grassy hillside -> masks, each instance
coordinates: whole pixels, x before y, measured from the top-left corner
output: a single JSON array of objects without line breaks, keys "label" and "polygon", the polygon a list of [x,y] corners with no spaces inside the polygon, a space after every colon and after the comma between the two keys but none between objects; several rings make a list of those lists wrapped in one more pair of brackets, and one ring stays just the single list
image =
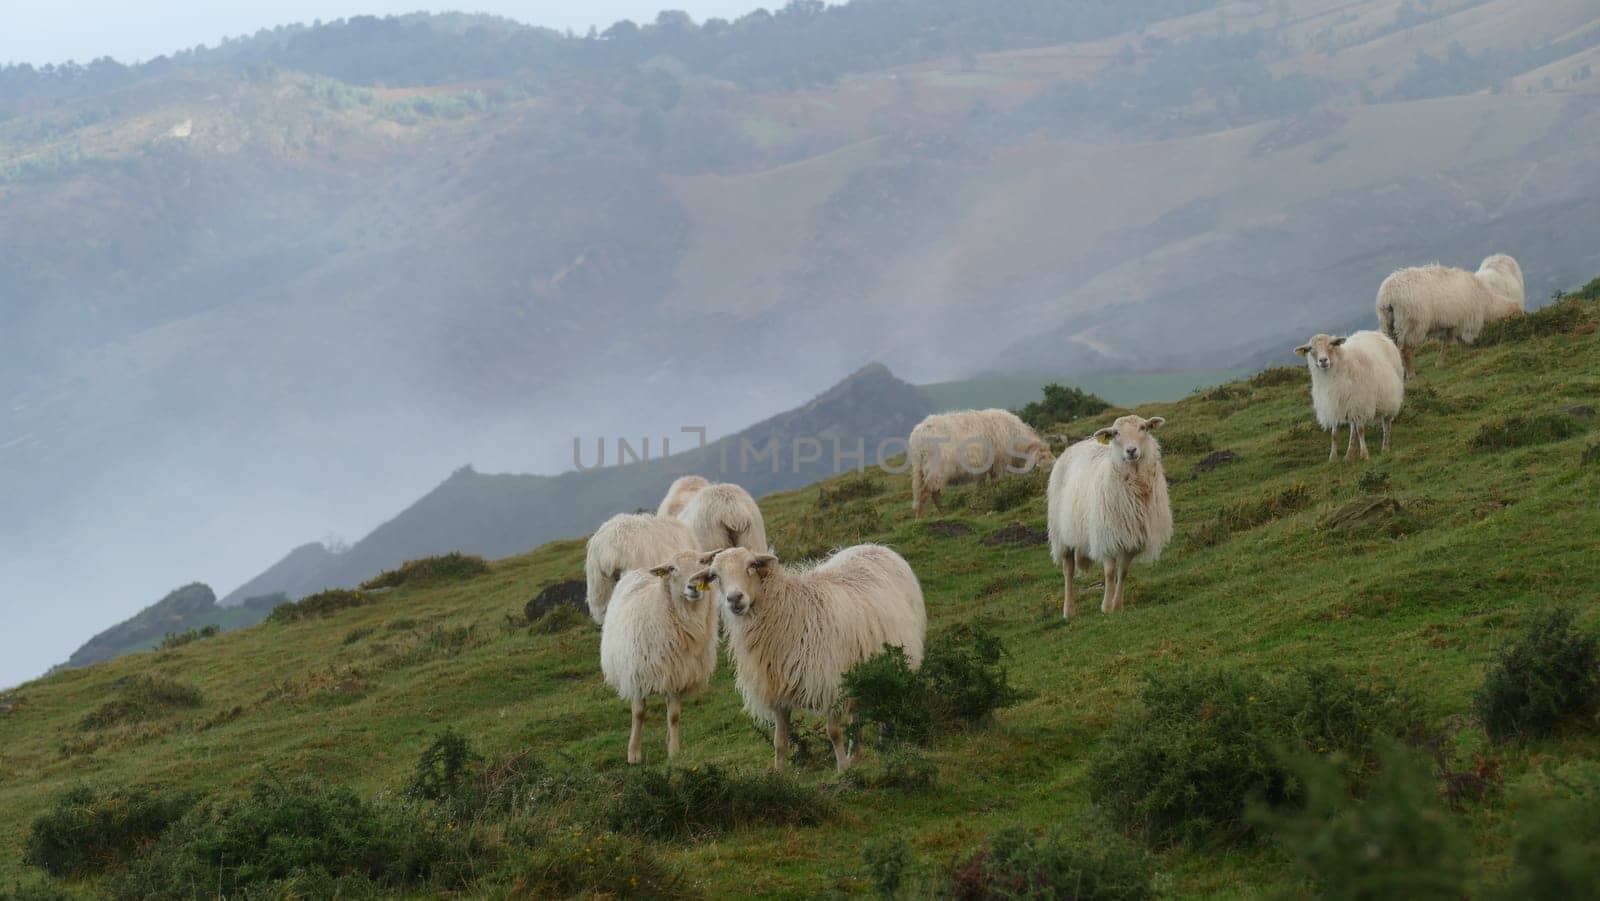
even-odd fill
[{"label": "grassy hillside", "polygon": [[[659,854],[691,895],[794,895],[870,891],[862,845],[903,833],[924,872],[943,867],[1004,825],[1059,831],[1074,845],[1103,846],[1107,827],[1089,797],[1087,775],[1110,729],[1136,708],[1144,677],[1195,664],[1271,674],[1302,663],[1334,663],[1364,677],[1386,677],[1415,697],[1450,766],[1487,773],[1493,789],[1451,815],[1471,836],[1470,883],[1479,894],[1503,879],[1528,792],[1555,793],[1600,751],[1600,735],[1577,733],[1521,745],[1491,745],[1467,709],[1493,655],[1536,610],[1568,603],[1590,629],[1600,620],[1592,602],[1600,576],[1600,426],[1589,409],[1600,403],[1600,280],[1582,296],[1490,336],[1443,371],[1425,364],[1410,389],[1392,453],[1361,464],[1326,463],[1327,437],[1312,424],[1303,371],[1274,370],[1139,412],[1165,416],[1166,464],[1179,533],[1161,561],[1134,569],[1125,613],[1087,612],[1069,625],[1059,621],[1060,578],[1041,545],[1004,543],[1010,524],[1043,527],[1043,474],[1000,487],[958,489],[950,518],[935,523],[910,520],[906,476],[875,473],[763,499],[773,542],[795,555],[870,539],[899,548],[922,577],[935,635],[962,623],[985,623],[1005,641],[1012,680],[1032,695],[987,728],[938,740],[928,753],[939,779],[931,793],[841,785],[827,768],[802,769],[801,786],[816,785],[834,801],[820,825],[748,827],[631,847],[627,854]],[[490,574],[463,583],[396,589],[324,618],[258,627],[25,684],[0,707],[0,887],[42,880],[19,863],[30,824],[61,790],[80,783],[240,797],[256,782],[287,786],[303,776],[393,801],[421,752],[448,725],[494,761],[523,752],[565,774],[613,772],[623,767],[628,714],[598,677],[596,631],[587,624],[546,635],[510,618],[543,586],[580,576],[584,543],[566,540],[496,563]],[[1156,886],[1163,894],[1222,897],[1308,889],[1271,842],[1155,851]],[[706,698],[685,708],[683,768],[718,764],[749,775],[769,766],[770,746],[743,715],[725,666]],[[85,715],[125,692],[132,676],[162,677],[199,690],[199,703],[136,722],[94,729]],[[502,863],[524,834],[513,820],[468,825],[489,873],[467,884],[469,894],[529,890]],[[1390,497],[1399,509],[1353,530],[1330,528],[1330,517],[1352,499]],[[592,856],[597,814],[562,808]],[[647,762],[663,760],[659,707],[647,730]],[[1224,449],[1237,459],[1201,472],[1200,460]],[[1113,416],[1067,427],[1082,434]]]},{"label": "grassy hillside", "polygon": [[1191,371],[1052,378],[1033,376],[997,376],[919,385],[935,411],[996,407],[1015,409],[1038,398],[1044,385],[1051,382],[1061,382],[1099,396],[1115,405],[1130,406],[1174,398],[1201,387],[1211,386],[1235,378],[1242,373],[1235,370],[1218,371]]}]

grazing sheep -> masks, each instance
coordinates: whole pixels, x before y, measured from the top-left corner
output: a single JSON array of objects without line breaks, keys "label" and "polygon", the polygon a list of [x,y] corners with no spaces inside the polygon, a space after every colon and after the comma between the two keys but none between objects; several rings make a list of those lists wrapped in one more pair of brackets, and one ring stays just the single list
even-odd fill
[{"label": "grazing sheep", "polygon": [[703,570],[698,550],[681,551],[654,568],[628,571],[619,582],[606,615],[600,645],[601,668],[606,682],[632,705],[632,729],[628,747],[628,763],[637,765],[642,759],[642,731],[648,697],[656,694],[667,698],[668,758],[679,752],[681,700],[706,688],[717,664],[717,608],[705,582],[690,578]]},{"label": "grazing sheep", "polygon": [[1399,414],[1404,398],[1404,367],[1401,354],[1394,342],[1380,332],[1358,331],[1347,338],[1318,334],[1294,351],[1306,359],[1311,377],[1311,391],[1318,424],[1333,433],[1329,461],[1336,460],[1338,431],[1341,424],[1349,424],[1350,435],[1345,459],[1351,459],[1359,442],[1361,460],[1369,457],[1365,436],[1366,425],[1375,420],[1382,422],[1382,452],[1389,451],[1392,420]]},{"label": "grazing sheep", "polygon": [[715,588],[736,669],[736,683],[748,710],[758,720],[774,723],[774,766],[780,771],[786,768],[790,739],[790,712],[796,709],[827,715],[827,730],[840,771],[855,761],[857,754],[847,753],[841,723],[850,711],[837,702],[843,673],[890,645],[902,648],[911,666],[921,666],[927,615],[920,585],[909,564],[891,548],[869,544],[844,549],[809,569],[787,569],[772,556],[734,547],[702,558],[709,567],[703,574]]},{"label": "grazing sheep", "polygon": [[1102,613],[1122,608],[1126,577],[1131,560],[1154,561],[1172,536],[1173,522],[1159,445],[1153,434],[1166,420],[1128,415],[1069,447],[1053,466],[1048,487],[1048,534],[1052,559],[1062,568],[1065,580],[1064,619],[1075,614],[1075,570],[1093,560],[1104,564],[1105,584]]},{"label": "grazing sheep", "polygon": [[927,416],[913,429],[908,440],[908,454],[911,470],[914,516],[921,518],[930,499],[941,512],[940,496],[947,485],[982,479],[992,482],[1007,472],[1027,472],[1036,466],[1050,464],[1054,459],[1048,444],[1037,432],[1012,413],[1001,409],[961,411]]},{"label": "grazing sheep", "polygon": [[717,483],[701,488],[677,517],[689,526],[699,549],[708,552],[730,547],[743,547],[759,553],[769,553],[763,517],[757,503],[745,489],[732,483]]},{"label": "grazing sheep", "polygon": [[603,626],[607,606],[617,583],[626,571],[653,566],[681,551],[697,549],[694,534],[686,524],[677,519],[649,514],[617,514],[602,524],[588,540],[585,565],[588,607],[595,622]]},{"label": "grazing sheep", "polygon": [[691,475],[681,477],[674,481],[658,507],[657,515],[662,516],[677,517],[697,493],[711,484],[708,480],[700,476]]},{"label": "grazing sheep", "polygon": [[1385,279],[1378,290],[1376,305],[1381,330],[1401,351],[1406,378],[1414,374],[1414,350],[1430,337],[1440,338],[1439,365],[1444,364],[1448,347],[1453,341],[1472,344],[1484,325],[1523,312],[1520,269],[1510,257],[1499,255],[1486,259],[1478,273],[1434,264],[1397,270]]}]

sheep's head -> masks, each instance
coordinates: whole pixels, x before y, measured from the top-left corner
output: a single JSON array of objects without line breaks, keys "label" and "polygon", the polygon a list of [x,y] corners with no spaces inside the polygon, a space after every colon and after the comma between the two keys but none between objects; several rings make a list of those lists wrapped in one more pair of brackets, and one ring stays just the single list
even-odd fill
[{"label": "sheep's head", "polygon": [[1094,439],[1100,443],[1111,447],[1113,462],[1119,465],[1137,466],[1143,460],[1159,460],[1159,446],[1153,433],[1166,422],[1163,417],[1144,418],[1137,415],[1128,415],[1119,418],[1110,427],[1101,429],[1094,433]]},{"label": "sheep's head", "polygon": [[778,569],[777,557],[770,554],[757,554],[745,548],[734,547],[700,558],[707,567],[694,578],[702,578],[712,586],[728,613],[736,617],[745,615],[753,610],[762,600],[767,579]]},{"label": "sheep's head", "polygon": [[1336,337],[1324,334],[1317,334],[1308,343],[1295,348],[1295,353],[1307,359],[1309,367],[1315,370],[1327,371],[1331,369],[1338,354],[1336,349],[1345,343],[1346,337]]},{"label": "sheep's head", "polygon": [[662,581],[672,599],[681,600],[694,606],[710,593],[708,582],[703,577],[705,569],[701,561],[702,554],[697,551],[683,551],[674,555],[670,560],[652,568],[650,572]]},{"label": "sheep's head", "polygon": [[1020,448],[1022,454],[1030,468],[1041,467],[1048,467],[1054,463],[1055,458],[1048,442],[1041,438],[1036,437],[1029,441]]}]

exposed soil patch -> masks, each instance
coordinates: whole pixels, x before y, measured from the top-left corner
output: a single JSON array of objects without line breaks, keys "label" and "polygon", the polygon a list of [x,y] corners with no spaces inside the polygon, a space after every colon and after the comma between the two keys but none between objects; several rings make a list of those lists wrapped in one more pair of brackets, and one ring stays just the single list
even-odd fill
[{"label": "exposed soil patch", "polygon": [[930,533],[946,538],[956,538],[972,534],[974,529],[965,523],[952,520],[941,520],[926,523],[924,527]]},{"label": "exposed soil patch", "polygon": [[1234,452],[1227,450],[1220,450],[1212,453],[1197,463],[1193,469],[1196,475],[1210,472],[1222,466],[1236,461],[1239,457]]}]

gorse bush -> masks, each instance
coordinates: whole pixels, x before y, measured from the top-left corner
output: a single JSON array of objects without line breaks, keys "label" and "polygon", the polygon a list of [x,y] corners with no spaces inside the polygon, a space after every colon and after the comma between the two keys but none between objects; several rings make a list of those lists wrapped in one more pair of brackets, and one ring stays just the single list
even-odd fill
[{"label": "gorse bush", "polygon": [[842,695],[854,702],[854,719],[849,728],[853,740],[865,740],[870,727],[872,742],[884,747],[903,742],[925,744],[938,733],[982,725],[999,709],[1012,706],[1025,697],[1011,683],[1002,662],[1004,651],[1001,641],[980,626],[959,625],[933,638],[927,645],[920,669],[913,670],[902,649],[890,646],[847,672],[842,681]]},{"label": "gorse bush", "polygon": [[681,839],[741,827],[772,825],[815,825],[832,816],[834,804],[811,787],[777,772],[765,771],[755,774],[735,774],[713,764],[683,769],[641,768],[622,773],[605,818],[612,831],[660,839]]},{"label": "gorse bush", "polygon": [[1600,777],[1591,769],[1576,780],[1558,779],[1559,787],[1567,793],[1557,798],[1529,799],[1519,805],[1513,862],[1508,881],[1499,895],[1508,901],[1524,901],[1528,899],[1551,899],[1555,901],[1600,897]]},{"label": "gorse bush", "polygon": [[80,785],[57,797],[53,807],[34,821],[23,849],[23,863],[40,868],[54,877],[79,877],[113,869],[144,853],[166,829],[178,820],[195,802],[187,796],[160,796],[141,789],[96,790]]},{"label": "gorse bush", "polygon": [[203,697],[198,690],[186,684],[161,676],[139,675],[121,678],[114,683],[116,697],[93,710],[80,721],[80,727],[87,730],[96,730],[151,720],[178,710],[199,707],[203,702]]},{"label": "gorse bush", "polygon": [[364,591],[345,589],[330,589],[306,597],[297,602],[284,603],[274,607],[268,618],[269,622],[292,623],[311,618],[326,616],[339,611],[363,606],[374,603],[375,599]]},{"label": "gorse bush", "polygon": [[1110,408],[1110,404],[1099,397],[1076,388],[1051,383],[1044,386],[1042,400],[1030,402],[1017,411],[1017,415],[1026,423],[1036,429],[1044,429],[1054,424],[1067,422],[1084,417],[1098,414]]},{"label": "gorse bush", "polygon": [[998,831],[983,848],[952,865],[941,895],[965,901],[986,901],[990,899],[1039,898],[1120,901],[1139,901],[1154,897],[1152,867],[1145,856],[1116,842],[1089,845],[1057,836],[1040,839],[1021,828],[1013,827]]},{"label": "gorse bush", "polygon": [[490,566],[484,558],[459,552],[450,553],[407,561],[396,569],[385,571],[360,584],[361,589],[372,590],[403,586],[429,586],[469,580],[490,572]]},{"label": "gorse bush", "polygon": [[1285,762],[1283,754],[1343,755],[1342,773],[1354,782],[1372,768],[1377,736],[1415,737],[1419,727],[1414,707],[1387,683],[1359,681],[1332,668],[1304,668],[1271,680],[1249,672],[1180,670],[1151,677],[1142,692],[1143,707],[1129,713],[1113,726],[1090,773],[1090,796],[1122,828],[1156,846],[1236,841],[1256,834],[1245,813],[1252,802],[1274,810],[1301,802],[1300,782]]},{"label": "gorse bush", "polygon": [[205,886],[205,893],[223,896],[259,895],[366,896],[462,884],[481,870],[484,850],[465,832],[419,808],[378,806],[346,788],[326,789],[307,781],[287,784],[258,784],[245,800],[198,805],[173,827],[119,880],[117,893],[128,898],[188,894],[188,886]]},{"label": "gorse bush", "polygon": [[1475,341],[1478,346],[1487,346],[1575,332],[1584,327],[1588,319],[1585,303],[1595,300],[1595,289],[1600,283],[1598,279],[1573,294],[1556,294],[1552,303],[1536,311],[1486,324]]},{"label": "gorse bush", "polygon": [[1338,766],[1324,759],[1302,758],[1295,767],[1305,791],[1305,808],[1289,814],[1265,814],[1259,822],[1275,829],[1281,844],[1318,886],[1318,897],[1337,899],[1404,898],[1454,899],[1466,897],[1467,840],[1441,800],[1431,761],[1394,741],[1383,741],[1377,749],[1379,768],[1364,798],[1354,798]]},{"label": "gorse bush", "polygon": [[[513,886],[510,897],[543,898],[592,897],[625,898],[664,898],[687,897],[692,894],[678,870],[665,863],[653,847],[635,837],[583,831],[553,829],[538,835],[519,834],[523,847],[512,847],[490,883],[495,886]],[[502,894],[503,887],[489,896]]]},{"label": "gorse bush", "polygon": [[1550,735],[1567,723],[1580,722],[1591,729],[1596,726],[1595,715],[1600,712],[1600,637],[1575,629],[1573,611],[1559,606],[1534,615],[1522,637],[1503,650],[1474,697],[1473,708],[1489,735],[1497,741]]},{"label": "gorse bush", "polygon": [[470,746],[465,738],[451,728],[447,729],[420,754],[407,789],[407,795],[424,800],[435,801],[459,797],[467,783],[475,777],[482,759]]}]

